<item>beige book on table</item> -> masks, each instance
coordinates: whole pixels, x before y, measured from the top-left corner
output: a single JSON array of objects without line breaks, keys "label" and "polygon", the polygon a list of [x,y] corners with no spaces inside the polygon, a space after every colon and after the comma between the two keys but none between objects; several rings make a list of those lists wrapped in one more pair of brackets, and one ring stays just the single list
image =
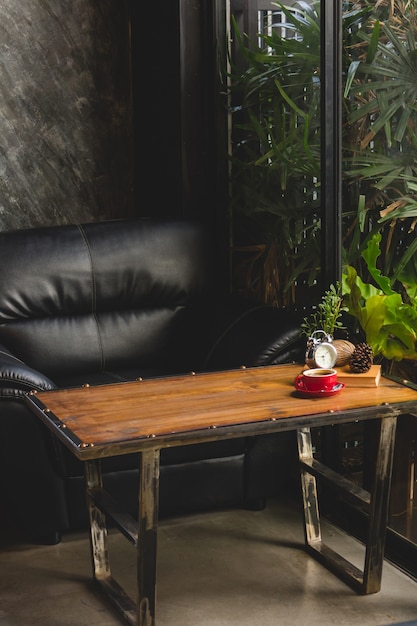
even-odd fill
[{"label": "beige book on table", "polygon": [[355,373],[351,372],[349,366],[347,366],[336,368],[338,373],[338,382],[342,382],[348,387],[373,387],[378,386],[381,375],[381,365],[372,365],[369,371],[364,373]]}]

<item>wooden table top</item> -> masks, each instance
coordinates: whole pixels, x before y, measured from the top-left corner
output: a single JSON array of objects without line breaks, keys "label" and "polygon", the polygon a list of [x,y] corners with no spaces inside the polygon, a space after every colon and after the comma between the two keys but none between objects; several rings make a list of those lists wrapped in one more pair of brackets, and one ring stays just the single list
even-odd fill
[{"label": "wooden table top", "polygon": [[96,458],[146,449],[285,430],[306,426],[320,426],[333,423],[369,419],[386,415],[417,411],[417,391],[382,377],[378,387],[347,388],[329,397],[301,397],[294,387],[294,379],[303,367],[299,365],[278,365],[163,378],[27,394],[26,401],[48,427],[81,459]]}]

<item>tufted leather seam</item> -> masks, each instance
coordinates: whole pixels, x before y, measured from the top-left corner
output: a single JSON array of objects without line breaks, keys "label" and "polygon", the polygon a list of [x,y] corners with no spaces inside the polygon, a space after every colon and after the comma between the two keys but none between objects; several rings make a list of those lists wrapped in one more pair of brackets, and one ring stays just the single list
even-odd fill
[{"label": "tufted leather seam", "polygon": [[95,275],[94,271],[94,267],[91,250],[88,238],[82,225],[77,223],[78,228],[86,246],[90,261],[91,278],[92,288],[92,300],[91,304],[92,306],[91,313],[95,321],[100,352],[101,356],[101,366],[100,370],[103,370],[105,366],[105,362],[103,344],[100,330],[96,311],[97,305],[97,297]]}]

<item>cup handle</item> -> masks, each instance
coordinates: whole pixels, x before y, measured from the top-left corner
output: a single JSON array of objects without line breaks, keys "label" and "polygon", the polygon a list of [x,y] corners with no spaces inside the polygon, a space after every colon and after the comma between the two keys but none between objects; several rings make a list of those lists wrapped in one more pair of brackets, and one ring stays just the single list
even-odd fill
[{"label": "cup handle", "polygon": [[296,389],[300,390],[304,390],[305,388],[303,381],[303,376],[304,375],[300,374],[296,376],[295,381],[295,385]]}]

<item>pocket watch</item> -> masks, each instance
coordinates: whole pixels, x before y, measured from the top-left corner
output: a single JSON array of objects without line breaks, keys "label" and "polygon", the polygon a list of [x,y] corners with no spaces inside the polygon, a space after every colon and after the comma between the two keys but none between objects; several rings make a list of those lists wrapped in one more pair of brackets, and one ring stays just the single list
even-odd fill
[{"label": "pocket watch", "polygon": [[306,365],[311,368],[333,368],[336,363],[338,356],[337,350],[336,349],[332,342],[332,337],[321,330],[316,330],[308,340],[305,358]]}]

